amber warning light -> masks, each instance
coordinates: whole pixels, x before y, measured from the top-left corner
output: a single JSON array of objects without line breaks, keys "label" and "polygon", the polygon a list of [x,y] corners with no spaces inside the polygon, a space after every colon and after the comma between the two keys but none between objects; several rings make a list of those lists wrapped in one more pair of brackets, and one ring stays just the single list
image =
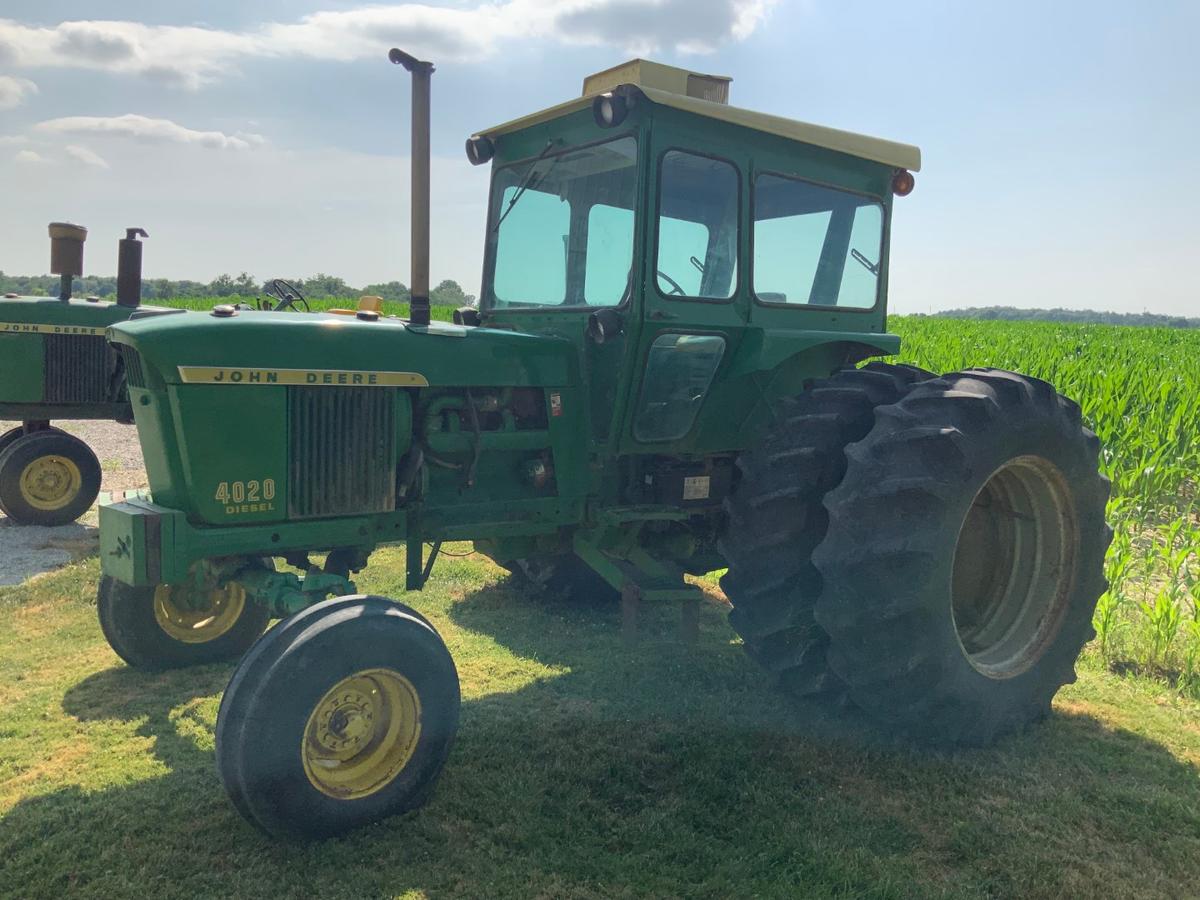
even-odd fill
[{"label": "amber warning light", "polygon": [[903,197],[911,193],[915,186],[915,179],[911,172],[907,170],[901,169],[894,174],[892,182],[892,188],[895,195]]}]

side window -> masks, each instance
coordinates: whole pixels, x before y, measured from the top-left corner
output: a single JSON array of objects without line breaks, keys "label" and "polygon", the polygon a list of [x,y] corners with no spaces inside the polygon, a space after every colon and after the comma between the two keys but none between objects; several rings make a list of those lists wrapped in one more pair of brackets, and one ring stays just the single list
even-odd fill
[{"label": "side window", "polygon": [[623,300],[629,284],[633,254],[634,214],[632,209],[596,204],[589,211],[587,229],[586,258],[587,262],[584,280],[584,300],[588,305],[615,306]]},{"label": "side window", "polygon": [[665,295],[690,298],[727,299],[733,296],[737,282],[739,180],[737,170],[728,162],[678,151],[669,151],[663,157],[661,164],[656,268],[658,289]]},{"label": "side window", "polygon": [[758,300],[765,303],[798,304],[863,309],[873,308],[878,294],[883,222],[883,207],[875,201],[843,191],[780,176],[764,174],[755,178],[753,237],[753,291]]},{"label": "side window", "polygon": [[649,351],[643,380],[642,395],[633,429],[636,440],[647,442],[675,440],[683,437],[691,430],[724,353],[725,339],[717,335],[663,334],[656,338]]}]

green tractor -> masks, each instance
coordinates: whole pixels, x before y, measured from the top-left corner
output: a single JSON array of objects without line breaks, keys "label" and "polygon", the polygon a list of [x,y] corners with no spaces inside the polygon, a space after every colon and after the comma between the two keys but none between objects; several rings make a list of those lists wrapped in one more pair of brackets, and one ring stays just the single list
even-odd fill
[{"label": "green tractor", "polygon": [[103,339],[107,326],[133,318],[177,311],[140,306],[142,237],[148,236],[141,228],[131,228],[119,243],[118,290],[115,304],[94,297],[72,298],[72,280],[83,273],[83,251],[87,229],[70,223],[50,223],[51,271],[62,278],[59,298],[6,296],[0,302],[0,419],[17,420],[23,424],[0,435],[0,510],[18,524],[61,525],[75,520],[95,502],[101,482],[101,467],[94,453],[83,441],[50,424],[53,419],[110,419],[131,424],[133,419],[125,389],[121,359]]},{"label": "green tractor", "polygon": [[[123,359],[151,492],[101,507],[100,622],[113,648],[132,665],[155,668],[241,654],[268,616],[283,618],[243,656],[221,702],[216,735],[218,772],[237,810],[271,835],[323,837],[420,805],[430,794],[458,726],[459,688],[453,660],[428,620],[395,600],[358,594],[351,580],[380,545],[405,542],[407,589],[422,588],[444,541],[466,540],[531,587],[570,592],[577,600],[679,601],[692,610],[700,591],[683,577],[723,568],[731,622],[750,654],[791,694],[833,704],[852,702],[895,733],[943,744],[985,744],[1046,714],[1091,632],[1109,534],[1104,518],[1109,483],[1098,472],[1098,443],[1073,403],[1037,379],[987,368],[941,375],[869,359],[897,353],[901,341],[885,329],[892,204],[912,190],[917,148],[730,107],[727,80],[637,60],[587,78],[581,97],[470,137],[469,161],[493,164],[480,304],[447,323],[430,321],[428,302],[429,88],[433,66],[394,49],[390,57],[413,74],[413,297],[411,317],[270,315],[238,310],[130,321],[107,332]],[[182,618],[169,630],[164,604]]]},{"label": "green tractor", "polygon": [[[107,326],[129,320],[184,312],[180,309],[142,305],[142,242],[148,235],[142,228],[130,228],[119,242],[117,285],[115,303],[95,297],[73,298],[73,279],[83,274],[83,251],[88,229],[71,223],[50,223],[51,272],[61,276],[60,296],[53,298],[7,294],[0,302],[0,419],[22,423],[0,435],[0,510],[18,525],[58,526],[72,522],[90,508],[99,493],[102,468],[93,451],[80,439],[52,425],[52,420],[113,420],[128,424],[134,421],[127,392],[123,360],[104,340]],[[296,287],[278,279],[270,282],[261,308],[285,309],[305,302]]]}]

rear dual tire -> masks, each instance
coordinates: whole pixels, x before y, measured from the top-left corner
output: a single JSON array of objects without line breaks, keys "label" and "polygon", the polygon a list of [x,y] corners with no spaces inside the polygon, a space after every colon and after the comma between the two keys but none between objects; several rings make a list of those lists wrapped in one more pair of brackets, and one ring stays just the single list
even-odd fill
[{"label": "rear dual tire", "polygon": [[841,482],[846,470],[845,446],[864,437],[873,427],[876,407],[896,402],[919,382],[936,376],[916,367],[873,362],[859,369],[845,369],[811,383],[803,394],[779,402],[774,411],[778,423],[761,445],[738,456],[738,480],[725,505],[727,525],[719,545],[729,568],[720,585],[733,606],[729,622],[743,639],[745,650],[793,696],[833,703],[840,702],[845,689],[826,663],[828,639],[814,619],[814,607],[822,587],[820,574],[812,563],[812,553],[825,537],[828,516],[822,502],[825,494]]},{"label": "rear dual tire", "polygon": [[1106,588],[1102,564],[1112,535],[1104,518],[1110,483],[1098,470],[1099,440],[1082,423],[1079,407],[1043,381],[995,369],[973,369],[925,382],[894,405],[876,410],[876,424],[864,441],[850,447],[845,478],[824,500],[830,516],[827,535],[813,558],[825,584],[814,613],[829,640],[828,662],[854,703],[896,732],[934,743],[982,745],[1047,715],[1055,692],[1075,679],[1074,664],[1084,644],[1094,636],[1091,622],[1097,600]]}]

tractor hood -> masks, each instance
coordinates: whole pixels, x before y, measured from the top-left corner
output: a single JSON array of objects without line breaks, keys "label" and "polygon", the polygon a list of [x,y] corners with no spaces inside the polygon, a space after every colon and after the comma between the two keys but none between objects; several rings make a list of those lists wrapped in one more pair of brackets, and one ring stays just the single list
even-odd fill
[{"label": "tractor hood", "polygon": [[392,316],[369,321],[337,314],[239,311],[232,315],[163,316],[120,323],[108,329],[109,341],[136,349],[144,367],[150,367],[165,383],[320,384],[416,386],[563,386],[573,383],[574,353],[570,342],[549,337],[436,322],[418,327]]}]

